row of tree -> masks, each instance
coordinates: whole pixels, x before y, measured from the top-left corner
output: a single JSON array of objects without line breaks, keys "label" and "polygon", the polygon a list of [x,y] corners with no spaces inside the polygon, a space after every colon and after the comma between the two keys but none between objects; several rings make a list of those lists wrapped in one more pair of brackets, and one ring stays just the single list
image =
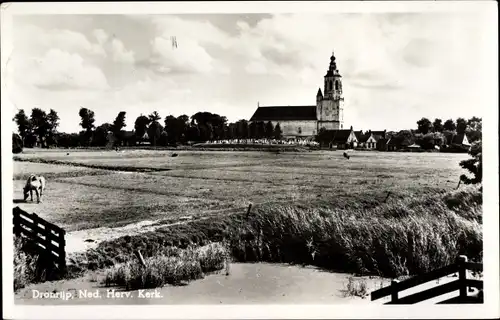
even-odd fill
[{"label": "row of tree", "polygon": [[177,117],[170,115],[164,118],[163,126],[160,122],[162,118],[157,111],[147,116],[141,115],[135,119],[133,134],[125,130],[126,111],[119,112],[113,123],[104,123],[98,126],[95,125],[95,111],[82,107],[79,111],[81,131],[77,134],[58,133],[59,117],[56,111],[51,109],[48,115],[42,110],[38,108],[34,108],[29,119],[23,110],[19,110],[13,120],[16,122],[23,146],[30,147],[37,145],[44,147],[54,146],[66,147],[89,146],[105,146],[110,144],[110,133],[112,133],[112,144],[134,144],[148,140],[153,145],[170,145],[185,144],[189,142],[199,142],[226,139],[269,138],[282,139],[282,131],[279,124],[274,125],[270,122],[249,122],[243,119],[233,123],[228,123],[227,118],[210,112],[199,112],[191,116],[183,115]]},{"label": "row of tree", "polygon": [[477,140],[481,138],[482,128],[482,119],[477,117],[473,117],[467,120],[463,118],[457,118],[455,122],[453,119],[448,119],[443,124],[442,120],[437,118],[432,122],[427,118],[424,117],[417,122],[417,131],[425,135],[429,133],[434,133],[453,132],[459,134],[467,134],[468,139],[472,142]]},{"label": "row of tree", "polygon": [[[162,117],[156,111],[147,116],[141,115],[135,120],[133,133],[124,131],[126,116],[126,111],[120,111],[112,123],[106,122],[96,127],[94,111],[82,107],[79,111],[81,131],[77,134],[58,133],[59,117],[56,111],[52,108],[48,114],[39,108],[33,108],[29,118],[22,109],[14,117],[24,147],[32,147],[37,144],[43,147],[56,146],[66,147],[87,146],[105,146],[110,144],[110,133],[112,133],[112,144],[134,144],[148,139],[152,145],[171,145],[226,139],[256,139],[267,138],[282,139],[282,131],[279,123],[274,126],[272,122],[249,122],[243,119],[233,123],[228,123],[227,118],[210,112],[199,112],[191,116],[183,115],[177,117],[170,115],[165,117],[162,124]],[[467,120],[459,117],[456,121],[449,119],[442,123],[442,119],[435,119],[432,123],[428,118],[423,118],[417,121],[417,130],[401,130],[390,135],[418,144],[424,149],[428,149],[449,144],[455,134],[465,133],[471,143],[481,138],[482,124],[481,118],[473,117]]]}]

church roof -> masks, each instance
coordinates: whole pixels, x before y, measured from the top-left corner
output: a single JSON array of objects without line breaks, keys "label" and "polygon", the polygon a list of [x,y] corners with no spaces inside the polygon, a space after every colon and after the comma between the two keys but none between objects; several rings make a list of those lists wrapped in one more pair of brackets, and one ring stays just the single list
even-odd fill
[{"label": "church roof", "polygon": [[249,121],[268,121],[303,120],[317,120],[316,110],[316,106],[268,106],[264,107],[258,107],[257,109]]}]

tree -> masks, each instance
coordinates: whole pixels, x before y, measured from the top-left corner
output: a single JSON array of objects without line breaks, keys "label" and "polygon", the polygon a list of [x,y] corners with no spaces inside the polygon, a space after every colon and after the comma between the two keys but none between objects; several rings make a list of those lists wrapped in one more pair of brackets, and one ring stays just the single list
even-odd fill
[{"label": "tree", "polygon": [[92,143],[95,146],[106,146],[108,142],[108,132],[113,130],[112,129],[112,124],[108,123],[105,123],[95,128],[94,135],[94,137]]},{"label": "tree", "polygon": [[159,139],[160,139],[163,128],[161,124],[157,121],[153,121],[149,126],[147,131],[150,141],[153,146],[156,146]]},{"label": "tree", "polygon": [[94,117],[95,115],[93,111],[86,108],[82,107],[79,112],[79,115],[81,118],[80,126],[85,130],[85,133],[81,135],[87,145],[91,145],[92,135],[92,130],[94,129],[95,125],[94,126],[95,119]]},{"label": "tree", "polygon": [[31,125],[29,120],[23,109],[20,109],[16,115],[15,115],[13,120],[15,121],[18,127],[18,131],[24,145],[26,137],[30,134],[31,129]]},{"label": "tree", "polygon": [[37,137],[39,142],[41,143],[42,147],[47,147],[47,138],[49,134],[50,126],[46,112],[39,108],[33,108],[31,114],[30,121],[34,135]]},{"label": "tree", "polygon": [[56,139],[57,128],[59,125],[59,121],[60,119],[57,113],[54,109],[50,109],[50,111],[48,115],[47,114],[48,130],[48,138],[47,136],[48,141],[47,141],[49,145],[52,145],[57,144]]},{"label": "tree", "polygon": [[474,142],[481,139],[482,137],[482,118],[473,117],[467,121],[467,128],[466,132],[469,142]]},{"label": "tree", "polygon": [[147,131],[149,123],[150,125],[150,120],[147,116],[141,115],[136,119],[134,127],[135,131],[135,136],[136,134],[137,139],[142,139],[142,138],[145,134]]},{"label": "tree", "polygon": [[477,140],[479,141],[474,142],[470,149],[469,154],[472,158],[470,159],[464,160],[460,162],[460,166],[465,169],[469,171],[470,174],[472,174],[472,178],[469,178],[467,175],[463,174],[460,177],[460,181],[466,184],[477,184],[482,182],[482,144],[481,140]]},{"label": "tree", "polygon": [[466,132],[467,126],[467,122],[466,120],[462,118],[458,118],[456,121],[456,128],[457,134],[464,134]]},{"label": "tree", "polygon": [[418,134],[414,136],[415,140],[415,143],[419,144],[422,148],[422,149],[427,150],[434,149],[436,145],[437,146],[441,147],[445,142],[445,138],[442,133],[437,132],[433,133],[429,133],[425,135]]},{"label": "tree", "polygon": [[477,117],[471,117],[467,122],[468,129],[475,131],[481,131],[482,129],[482,119]]},{"label": "tree", "polygon": [[179,135],[179,141],[183,143],[187,142],[186,141],[187,131],[189,127],[189,117],[185,114],[178,117],[177,118],[178,129]]},{"label": "tree", "polygon": [[262,121],[258,121],[256,124],[256,129],[255,127],[256,133],[256,138],[259,139],[264,138],[265,136],[265,123]]},{"label": "tree", "polygon": [[167,139],[170,144],[175,144],[179,139],[181,134],[180,129],[180,122],[177,118],[172,115],[170,115],[165,118],[164,124],[165,122],[165,130],[167,134],[168,139]]},{"label": "tree", "polygon": [[249,138],[253,139],[257,138],[257,123],[254,121],[249,124]]},{"label": "tree", "polygon": [[21,153],[23,150],[23,142],[21,136],[17,134],[13,133],[12,136],[12,151],[14,154]]},{"label": "tree", "polygon": [[161,117],[157,111],[155,111],[149,115],[150,122],[156,122],[162,119],[161,118]]},{"label": "tree", "polygon": [[456,130],[456,126],[454,121],[451,119],[447,119],[449,120],[446,120],[443,126],[444,130],[450,131],[454,131]]},{"label": "tree", "polygon": [[282,138],[282,131],[279,123],[277,123],[274,129],[274,139],[279,140],[283,139]]},{"label": "tree", "polygon": [[444,128],[442,122],[442,120],[438,118],[436,118],[433,123],[432,126],[434,130],[434,132],[443,132]]},{"label": "tree", "polygon": [[117,140],[120,144],[123,139],[122,129],[126,126],[125,121],[126,113],[125,111],[121,111],[117,116],[114,121],[111,127],[111,130]]},{"label": "tree", "polygon": [[271,121],[269,121],[266,123],[265,132],[265,137],[269,139],[271,139],[273,137],[274,131],[274,127]]},{"label": "tree", "polygon": [[240,120],[236,122],[237,132],[237,137],[240,139],[245,139],[249,137],[249,128],[248,121],[244,120]]},{"label": "tree", "polygon": [[432,124],[430,120],[425,117],[418,121],[417,120],[418,131],[424,135],[432,131]]}]

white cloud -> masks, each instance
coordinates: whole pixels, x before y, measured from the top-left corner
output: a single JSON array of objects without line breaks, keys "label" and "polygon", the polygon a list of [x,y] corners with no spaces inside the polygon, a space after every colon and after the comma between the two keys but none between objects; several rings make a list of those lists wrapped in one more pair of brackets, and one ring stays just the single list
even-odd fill
[{"label": "white cloud", "polygon": [[87,64],[80,55],[63,51],[59,49],[50,49],[44,56],[28,58],[20,56],[13,58],[12,65],[12,75],[17,82],[28,85],[56,90],[67,89],[83,89],[102,90],[107,89],[108,85],[106,78],[101,70],[94,66]]},{"label": "white cloud", "polygon": [[195,41],[190,39],[186,39],[177,47],[172,47],[172,40],[161,37],[156,37],[152,42],[153,58],[151,60],[161,68],[157,71],[168,73],[170,72],[175,73],[177,72],[182,73],[207,73],[214,70],[214,60],[207,52],[204,48]]},{"label": "white cloud", "polygon": [[130,51],[129,51],[125,48],[123,43],[119,40],[115,38],[111,42],[111,44],[113,60],[117,62],[128,63],[132,63],[135,61],[134,52]]},{"label": "white cloud", "polygon": [[106,54],[103,48],[99,44],[91,43],[86,36],[81,33],[69,30],[61,29],[55,29],[45,30],[39,27],[31,25],[28,25],[16,30],[16,34],[14,42],[15,50],[19,50],[23,52],[35,52],[46,51],[55,48],[66,51],[80,53],[84,52],[90,54],[100,56],[105,56]]}]

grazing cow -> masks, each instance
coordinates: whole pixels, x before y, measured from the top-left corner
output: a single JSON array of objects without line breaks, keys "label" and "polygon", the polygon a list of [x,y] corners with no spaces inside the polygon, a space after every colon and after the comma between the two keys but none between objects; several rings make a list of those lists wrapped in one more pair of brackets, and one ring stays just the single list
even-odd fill
[{"label": "grazing cow", "polygon": [[347,152],[344,152],[343,155],[346,159],[350,159],[350,157]]},{"label": "grazing cow", "polygon": [[45,178],[42,176],[37,176],[33,174],[31,175],[30,175],[23,190],[24,196],[24,200],[25,202],[30,194],[31,198],[31,201],[33,201],[33,190],[35,191],[37,198],[37,203],[40,203],[43,195],[44,189],[45,191],[46,182]]}]

